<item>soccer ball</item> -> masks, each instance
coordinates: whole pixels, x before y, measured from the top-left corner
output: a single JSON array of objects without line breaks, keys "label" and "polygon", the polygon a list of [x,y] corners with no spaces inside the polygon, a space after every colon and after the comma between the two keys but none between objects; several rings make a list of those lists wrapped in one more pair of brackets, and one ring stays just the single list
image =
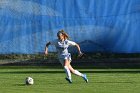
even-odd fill
[{"label": "soccer ball", "polygon": [[26,85],[33,85],[34,83],[34,82],[33,78],[29,77],[26,77],[25,82]]}]

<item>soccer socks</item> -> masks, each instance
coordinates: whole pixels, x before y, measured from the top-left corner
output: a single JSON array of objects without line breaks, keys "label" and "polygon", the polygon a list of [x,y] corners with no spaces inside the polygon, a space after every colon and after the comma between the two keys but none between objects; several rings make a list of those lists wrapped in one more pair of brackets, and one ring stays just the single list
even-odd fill
[{"label": "soccer socks", "polygon": [[64,66],[65,73],[67,74],[67,78],[71,80],[71,73],[68,67],[66,66]]},{"label": "soccer socks", "polygon": [[[65,74],[66,72],[67,76],[65,79],[70,83],[72,83],[71,77],[71,73],[68,67],[66,66],[64,66]],[[79,70],[74,70],[73,74],[74,72],[74,74],[79,76],[83,78],[87,83],[88,81],[88,80],[86,76],[86,74],[83,74],[78,71]]]},{"label": "soccer socks", "polygon": [[81,73],[77,70],[75,70],[74,73],[75,74],[82,77],[86,82],[87,83],[88,82],[88,78],[87,78],[86,74],[83,74]]},{"label": "soccer socks", "polygon": [[77,69],[76,71],[75,69],[74,74],[79,76],[84,77],[84,74],[80,73]]}]

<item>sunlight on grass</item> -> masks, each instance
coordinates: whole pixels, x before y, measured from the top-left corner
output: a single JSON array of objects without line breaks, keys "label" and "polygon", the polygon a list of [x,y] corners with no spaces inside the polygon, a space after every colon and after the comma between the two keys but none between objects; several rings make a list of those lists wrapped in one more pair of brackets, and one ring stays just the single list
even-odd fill
[{"label": "sunlight on grass", "polygon": [[[65,74],[63,70],[64,69],[48,69],[47,67],[42,69],[43,68],[33,67],[22,68],[17,67],[10,69],[12,68],[4,68],[4,67],[0,69],[0,85],[1,85],[0,89],[1,93],[138,93],[140,92],[139,85],[140,87],[140,83],[139,78],[140,78],[139,69],[78,69],[82,72],[87,74],[89,81],[89,83],[85,83],[83,79],[80,77],[73,75],[72,76],[73,82],[74,83],[70,84],[63,78],[65,78]],[[34,85],[25,85],[25,78],[29,76],[32,77],[34,80]]]}]

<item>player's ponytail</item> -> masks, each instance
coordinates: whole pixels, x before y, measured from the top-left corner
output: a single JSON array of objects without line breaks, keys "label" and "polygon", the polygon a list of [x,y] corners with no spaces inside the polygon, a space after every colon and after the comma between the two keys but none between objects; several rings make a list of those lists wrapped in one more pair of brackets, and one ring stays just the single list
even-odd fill
[{"label": "player's ponytail", "polygon": [[59,34],[63,34],[65,39],[69,39],[69,35],[63,30],[59,30],[61,31],[58,31],[57,36],[59,36]]}]

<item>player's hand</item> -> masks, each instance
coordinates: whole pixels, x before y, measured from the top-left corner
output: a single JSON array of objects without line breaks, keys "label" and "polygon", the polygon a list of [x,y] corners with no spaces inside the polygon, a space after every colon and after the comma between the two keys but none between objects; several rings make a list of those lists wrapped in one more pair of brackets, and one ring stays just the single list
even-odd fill
[{"label": "player's hand", "polygon": [[81,52],[78,54],[78,58],[80,58],[85,54]]}]

